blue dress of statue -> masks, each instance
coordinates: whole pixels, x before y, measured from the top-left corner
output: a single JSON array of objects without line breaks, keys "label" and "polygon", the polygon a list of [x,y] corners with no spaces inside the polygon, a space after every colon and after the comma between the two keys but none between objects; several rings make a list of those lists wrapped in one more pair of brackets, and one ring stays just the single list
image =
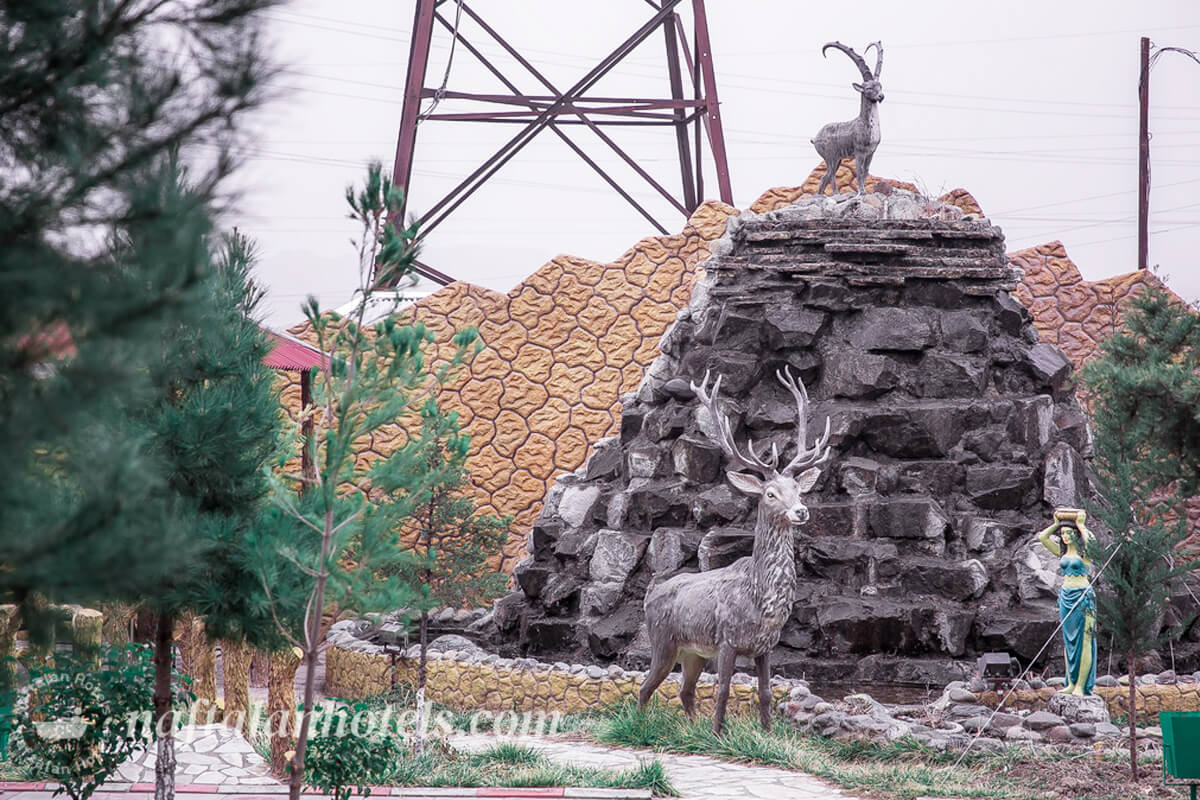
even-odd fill
[{"label": "blue dress of statue", "polygon": [[1062,692],[1081,696],[1092,695],[1095,682],[1096,649],[1095,626],[1095,594],[1089,579],[1091,564],[1080,551],[1092,537],[1084,524],[1086,516],[1084,511],[1073,509],[1057,509],[1054,523],[1039,534],[1039,541],[1052,553],[1060,557],[1060,568],[1064,577],[1058,597],[1058,606],[1062,627],[1066,673],[1066,685]]}]

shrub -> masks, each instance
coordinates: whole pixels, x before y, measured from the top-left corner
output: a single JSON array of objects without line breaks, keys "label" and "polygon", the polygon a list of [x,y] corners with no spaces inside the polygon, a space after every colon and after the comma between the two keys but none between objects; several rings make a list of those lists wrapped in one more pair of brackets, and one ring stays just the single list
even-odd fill
[{"label": "shrub", "polygon": [[62,784],[61,790],[75,800],[86,800],[125,760],[144,748],[153,735],[153,664],[149,648],[138,644],[104,650],[98,666],[94,661],[82,661],[68,654],[54,654],[55,666],[32,669],[30,687],[15,707],[14,722],[25,748],[23,756],[30,770]]},{"label": "shrub", "polygon": [[305,762],[305,783],[329,794],[336,800],[349,800],[356,790],[362,797],[369,797],[371,784],[385,780],[395,762],[402,757],[402,744],[399,736],[390,730],[371,731],[361,736],[353,721],[356,715],[365,715],[371,712],[371,705],[357,701],[315,713],[312,723],[313,734],[309,737]]}]

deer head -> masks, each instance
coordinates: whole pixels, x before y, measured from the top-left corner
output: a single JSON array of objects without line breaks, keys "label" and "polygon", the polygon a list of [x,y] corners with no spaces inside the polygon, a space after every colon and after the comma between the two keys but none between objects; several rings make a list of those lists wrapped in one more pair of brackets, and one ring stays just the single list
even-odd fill
[{"label": "deer head", "polygon": [[856,53],[852,48],[835,41],[827,44],[821,49],[824,57],[828,49],[833,48],[846,54],[858,67],[863,78],[863,83],[853,83],[852,86],[871,102],[876,103],[882,102],[884,98],[881,84],[879,79],[882,66],[882,47],[880,42],[872,42],[863,53],[865,54],[875,47],[877,54],[876,64],[874,72],[869,69],[863,57]]},{"label": "deer head", "polygon": [[[747,440],[746,453],[742,452],[734,440],[728,416],[721,412],[717,404],[721,380],[719,375],[709,390],[710,375],[707,371],[700,386],[692,382],[691,387],[710,416],[721,448],[734,462],[735,468],[727,471],[727,476],[733,486],[744,493],[761,496],[763,508],[769,515],[787,520],[791,525],[801,525],[808,521],[809,513],[801,496],[811,490],[820,475],[819,465],[829,457],[830,420],[826,417],[825,430],[811,448],[807,446],[808,396],[803,383],[792,375],[789,367],[776,372],[777,379],[794,397],[797,407],[796,453],[792,459],[780,469],[778,448],[773,443],[768,451],[757,453],[753,440]],[[757,474],[740,473],[737,468],[748,469]]]}]

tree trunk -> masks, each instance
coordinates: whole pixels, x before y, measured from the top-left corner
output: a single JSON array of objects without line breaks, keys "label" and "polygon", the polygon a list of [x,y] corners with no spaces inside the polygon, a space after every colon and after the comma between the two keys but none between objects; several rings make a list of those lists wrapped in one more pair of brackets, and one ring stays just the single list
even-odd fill
[{"label": "tree trunk", "polygon": [[1129,739],[1131,776],[1134,783],[1139,780],[1137,741],[1136,679],[1135,654],[1131,650],[1127,655],[1128,661],[1129,693]]},{"label": "tree trunk", "polygon": [[320,565],[320,570],[317,575],[311,602],[307,629],[304,634],[306,668],[305,673],[303,706],[289,780],[289,800],[299,800],[303,784],[305,750],[310,724],[315,693],[316,665],[321,640],[322,620],[325,608],[325,591],[329,573],[327,565],[332,547],[334,531],[334,514],[331,508],[325,514]]},{"label": "tree trunk", "polygon": [[206,634],[202,619],[188,614],[183,620],[180,648],[182,671],[193,679],[192,690],[196,697],[196,722],[207,722],[206,713],[214,709],[217,697],[216,686],[216,662],[214,649]]},{"label": "tree trunk", "polygon": [[103,639],[106,644],[117,646],[122,646],[132,641],[131,630],[137,607],[127,604],[109,603],[100,605],[100,609],[104,616],[103,623]]},{"label": "tree trunk", "polygon": [[244,641],[223,640],[222,645],[222,664],[224,688],[224,722],[250,738],[250,733],[245,724],[250,719],[249,674],[252,651]]},{"label": "tree trunk", "polygon": [[270,736],[270,765],[273,775],[284,777],[293,740],[291,729],[296,707],[294,682],[299,659],[295,650],[290,649],[271,654],[269,658],[267,723]]},{"label": "tree trunk", "polygon": [[102,640],[104,617],[102,613],[93,609],[81,609],[73,616],[72,641],[76,656],[81,660],[86,661],[95,667],[99,666],[99,662]]},{"label": "tree trunk", "polygon": [[255,649],[252,654],[249,673],[249,683],[251,687],[264,688],[267,686],[270,660],[270,654],[264,651]]},{"label": "tree trunk", "polygon": [[414,749],[417,756],[423,753],[424,743],[425,690],[427,675],[428,619],[428,610],[423,610],[420,615],[419,630],[419,656],[416,692],[416,728],[414,738]]},{"label": "tree trunk", "polygon": [[157,733],[155,779],[155,800],[173,800],[175,793],[175,772],[176,764],[174,742],[174,721],[172,707],[172,675],[174,616],[168,612],[159,616],[156,629],[154,658],[155,674],[155,685],[153,698],[154,718]]},{"label": "tree trunk", "polygon": [[16,639],[16,635],[20,622],[20,615],[16,605],[0,605],[0,705],[6,705],[7,692],[16,690],[18,681]]}]

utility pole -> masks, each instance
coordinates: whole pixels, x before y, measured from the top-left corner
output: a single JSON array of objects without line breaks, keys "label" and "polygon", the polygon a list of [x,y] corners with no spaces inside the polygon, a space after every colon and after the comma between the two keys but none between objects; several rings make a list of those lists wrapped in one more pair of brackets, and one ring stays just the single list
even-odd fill
[{"label": "utility pole", "polygon": [[1148,266],[1148,232],[1150,176],[1150,146],[1148,125],[1149,105],[1150,51],[1150,38],[1142,37],[1140,41],[1140,63],[1139,96],[1140,113],[1139,126],[1138,224],[1138,270],[1145,270]]}]

